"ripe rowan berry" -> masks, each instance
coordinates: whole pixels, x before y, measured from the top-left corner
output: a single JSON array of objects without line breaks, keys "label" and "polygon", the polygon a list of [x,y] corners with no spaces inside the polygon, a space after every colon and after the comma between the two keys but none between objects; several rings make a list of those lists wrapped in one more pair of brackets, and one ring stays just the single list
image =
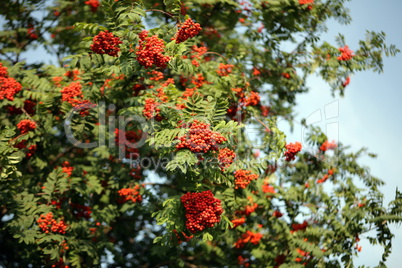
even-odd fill
[{"label": "ripe rowan berry", "polygon": [[119,37],[113,35],[113,33],[109,32],[107,30],[103,31],[102,31],[97,35],[93,38],[93,42],[90,46],[90,48],[94,53],[101,54],[106,54],[110,56],[117,57],[120,50],[119,45],[123,43],[122,42],[119,38]]},{"label": "ripe rowan berry", "polygon": [[154,118],[155,117],[159,114],[160,110],[161,109],[157,107],[160,105],[155,99],[151,98],[147,98],[145,101],[144,109],[143,111],[143,115],[148,119]]},{"label": "ripe rowan berry", "polygon": [[7,75],[8,74],[4,74],[4,69],[0,70],[2,73],[0,76],[0,100],[4,99],[5,98],[13,102],[15,94],[22,90],[22,88],[21,84],[11,77],[3,77],[3,75]]},{"label": "ripe rowan berry", "polygon": [[241,266],[245,267],[249,267],[250,265],[249,261],[251,261],[247,258],[242,257],[244,256],[239,255],[238,258],[238,264]]},{"label": "ripe rowan berry", "polygon": [[179,30],[177,33],[176,37],[172,39],[176,40],[176,43],[180,43],[186,41],[186,40],[195,36],[202,30],[199,23],[194,23],[194,21],[190,18],[188,18],[185,22],[180,25],[179,26]]},{"label": "ripe rowan berry", "polygon": [[231,220],[232,224],[233,222],[233,227],[232,227],[233,229],[245,223],[246,222],[246,218],[244,217],[240,218]]},{"label": "ripe rowan berry", "polygon": [[331,142],[330,143],[327,139],[320,147],[319,149],[324,152],[328,150],[333,150],[337,148],[337,144],[333,141]]},{"label": "ripe rowan berry", "polygon": [[242,237],[237,241],[234,243],[235,248],[243,248],[247,243],[251,243],[255,245],[257,245],[263,236],[261,233],[255,233],[250,231],[246,231],[246,233],[242,234]]},{"label": "ripe rowan berry", "polygon": [[91,11],[95,13],[100,5],[99,0],[86,0],[88,1],[84,2],[85,4],[90,6],[91,10]]},{"label": "ripe rowan berry", "polygon": [[39,226],[43,232],[47,233],[51,232],[56,233],[66,234],[67,225],[63,222],[65,221],[61,220],[58,222],[53,218],[53,214],[54,213],[50,212],[45,215],[43,214],[40,215],[39,219],[37,219],[37,224],[38,222]]},{"label": "ripe rowan berry", "polygon": [[220,216],[223,212],[223,208],[221,206],[221,200],[214,197],[213,193],[209,190],[198,193],[192,193],[188,192],[181,197],[181,201],[186,211],[186,226],[188,230],[192,233],[203,231],[206,227],[212,227],[221,220]]},{"label": "ripe rowan berry", "polygon": [[231,72],[232,74],[232,68],[235,66],[231,64],[224,64],[220,63],[217,72],[219,76],[226,76],[230,74]]},{"label": "ripe rowan berry", "polygon": [[258,92],[250,92],[250,95],[244,99],[244,105],[247,106],[256,106],[260,101],[260,96]]},{"label": "ripe rowan berry", "polygon": [[224,149],[219,150],[218,161],[219,161],[219,165],[222,171],[230,166],[233,162],[236,156],[235,152],[227,148],[222,148]]},{"label": "ripe rowan berry", "polygon": [[340,53],[341,51],[341,56],[339,56],[336,58],[340,61],[346,61],[351,60],[354,56],[353,51],[349,49],[349,48],[346,44],[343,48],[339,48]]},{"label": "ripe rowan berry", "polygon": [[247,216],[254,212],[258,207],[258,204],[252,202],[251,205],[246,205],[245,209],[241,211],[236,211],[236,214],[241,215],[245,215]]},{"label": "ripe rowan berry", "polygon": [[69,162],[68,161],[64,161],[62,164],[62,172],[68,175],[66,176],[69,177],[71,176],[74,169],[74,167],[71,167]]},{"label": "ripe rowan berry", "polygon": [[211,130],[209,124],[204,123],[197,120],[194,120],[187,135],[179,137],[178,138],[180,142],[176,146],[177,149],[187,148],[194,152],[201,152],[206,153],[211,150],[218,150],[218,145],[228,140],[219,133]]},{"label": "ripe rowan berry", "polygon": [[301,151],[302,147],[301,143],[297,142],[293,143],[295,144],[291,143],[286,145],[285,148],[288,150],[283,154],[287,157],[286,158],[285,160],[289,162],[295,159],[295,155],[299,152]]},{"label": "ripe rowan berry", "polygon": [[276,192],[274,187],[267,182],[264,182],[262,186],[262,191],[265,193],[270,193],[275,194]]},{"label": "ripe rowan berry", "polygon": [[17,128],[20,129],[21,133],[22,134],[23,134],[35,129],[36,127],[36,123],[34,121],[27,119],[23,119],[17,124]]},{"label": "ripe rowan berry", "polygon": [[301,224],[296,223],[292,224],[292,230],[289,232],[293,233],[300,230],[305,230],[308,226],[308,225],[307,221],[305,221]]},{"label": "ripe rowan berry", "polygon": [[0,77],[7,78],[8,76],[8,68],[3,66],[1,62],[0,63]]},{"label": "ripe rowan berry", "polygon": [[142,196],[140,194],[140,186],[138,185],[136,185],[132,188],[124,188],[119,190],[118,192],[121,198],[119,200],[120,203],[124,203],[130,200],[134,203],[143,201],[142,200]]},{"label": "ripe rowan berry", "polygon": [[246,188],[247,185],[251,183],[252,180],[254,180],[258,179],[259,176],[256,174],[251,173],[251,171],[249,170],[237,170],[234,175],[235,177],[235,189],[242,188],[242,189]]},{"label": "ripe rowan berry", "polygon": [[140,41],[139,39],[139,45],[136,52],[138,62],[147,69],[148,68],[154,65],[157,67],[164,68],[166,67],[167,62],[169,62],[170,58],[169,56],[164,56],[162,53],[165,47],[164,42],[161,38],[160,40],[156,34],[148,38],[148,31],[144,30],[139,34]]}]

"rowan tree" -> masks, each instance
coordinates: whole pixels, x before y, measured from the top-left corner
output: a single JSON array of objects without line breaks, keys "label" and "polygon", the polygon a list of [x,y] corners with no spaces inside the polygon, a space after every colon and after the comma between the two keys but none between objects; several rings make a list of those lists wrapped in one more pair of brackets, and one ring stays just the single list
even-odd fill
[{"label": "rowan tree", "polygon": [[[383,266],[392,249],[392,234],[388,225],[401,222],[402,193],[397,190],[394,201],[385,206],[379,188],[385,182],[370,175],[369,168],[357,163],[363,155],[373,156],[364,149],[352,153],[344,144],[331,142],[320,129],[311,127],[307,141],[313,150],[304,150],[300,141],[288,141],[276,122],[284,119],[292,123],[297,95],[309,91],[305,80],[314,73],[331,85],[333,94],[344,96],[352,74],[364,70],[382,71],[382,58],[399,52],[394,46],[385,44],[385,33],[367,32],[366,39],[358,44],[348,44],[341,34],[334,45],[320,39],[330,18],[346,24],[350,19],[343,0],[243,0],[172,0],[158,1],[114,0],[62,1],[27,0],[4,2],[0,13],[4,21],[0,33],[0,118],[1,122],[0,135],[0,267],[95,267],[105,264],[110,267],[349,267],[361,250],[360,239],[383,246],[384,252],[378,265]],[[41,46],[58,59],[59,66],[42,63],[28,64],[23,61],[23,53],[36,46]],[[246,130],[251,126],[257,130],[258,149]]]}]

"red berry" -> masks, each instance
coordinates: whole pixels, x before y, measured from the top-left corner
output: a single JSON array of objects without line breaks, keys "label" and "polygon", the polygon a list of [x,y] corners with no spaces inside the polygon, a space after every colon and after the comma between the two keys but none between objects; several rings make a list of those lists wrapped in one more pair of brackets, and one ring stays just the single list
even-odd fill
[{"label": "red berry", "polygon": [[36,127],[36,123],[34,121],[26,119],[22,119],[17,125],[17,128],[20,129],[21,133],[22,134],[23,134],[35,129]]},{"label": "red berry", "polygon": [[251,171],[249,170],[239,170],[235,171],[235,189],[242,188],[242,189],[246,188],[247,185],[251,183],[252,180],[254,180],[258,179],[258,175],[256,174],[251,173]]}]

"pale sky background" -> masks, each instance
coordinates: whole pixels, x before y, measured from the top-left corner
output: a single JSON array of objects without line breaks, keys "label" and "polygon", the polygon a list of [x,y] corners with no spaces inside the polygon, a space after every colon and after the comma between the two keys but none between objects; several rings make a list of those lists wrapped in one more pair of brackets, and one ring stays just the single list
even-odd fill
[{"label": "pale sky background", "polygon": [[[372,160],[365,157],[361,163],[370,167],[372,174],[384,180],[387,185],[381,189],[385,195],[385,205],[393,198],[397,187],[402,190],[402,164],[400,163],[402,150],[400,138],[402,131],[402,88],[400,79],[402,75],[402,52],[395,57],[384,59],[384,73],[380,74],[368,71],[359,73],[351,77],[351,83],[346,89],[345,98],[331,97],[329,86],[315,78],[309,79],[310,93],[298,97],[297,113],[297,119],[314,117],[321,114],[323,120],[314,124],[324,129],[328,128],[328,137],[338,138],[343,144],[351,145],[354,152],[362,147],[368,147],[370,152],[377,153],[379,158]],[[334,22],[329,24],[329,32],[321,38],[335,45],[335,36],[341,32],[345,37],[346,42],[352,50],[356,50],[358,46],[358,41],[364,39],[366,30],[383,31],[387,34],[386,44],[394,44],[402,51],[402,0],[353,0],[345,4],[351,10],[352,24],[341,26]],[[381,257],[381,249],[371,246],[361,237],[362,250],[356,260],[357,265],[375,266]],[[391,268],[402,267],[402,254],[398,251],[402,249],[402,229],[395,226],[392,229],[396,237],[393,241],[393,251],[386,265]],[[30,63],[43,59],[46,54],[39,49],[24,55]],[[288,135],[288,142],[299,141],[303,137],[301,127],[296,124],[294,131]],[[325,106],[331,108],[325,113]],[[327,112],[332,112],[331,117]]]}]

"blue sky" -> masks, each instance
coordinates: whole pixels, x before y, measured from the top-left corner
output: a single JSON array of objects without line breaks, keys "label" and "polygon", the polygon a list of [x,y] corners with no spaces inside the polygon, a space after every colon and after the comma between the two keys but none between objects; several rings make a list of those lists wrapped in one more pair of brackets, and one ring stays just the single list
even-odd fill
[{"label": "blue sky", "polygon": [[[381,189],[385,195],[385,205],[394,197],[396,187],[402,188],[402,166],[399,162],[402,149],[400,138],[402,131],[402,88],[400,84],[401,72],[402,52],[395,57],[384,59],[384,73],[380,74],[369,71],[358,73],[351,77],[351,83],[346,89],[345,97],[331,97],[329,86],[315,78],[309,79],[310,93],[298,97],[297,113],[297,119],[306,118],[316,118],[321,114],[322,121],[314,123],[324,129],[328,127],[328,136],[339,140],[344,144],[351,145],[354,151],[362,147],[368,147],[371,152],[378,154],[377,159],[373,160],[365,158],[360,162],[370,167],[372,174],[384,180],[387,185]],[[402,50],[402,0],[353,0],[345,5],[351,9],[352,24],[342,26],[334,22],[329,23],[329,32],[323,36],[322,40],[335,44],[335,37],[339,32],[344,35],[347,43],[352,50],[357,49],[359,40],[365,39],[365,30],[384,31],[387,36],[387,44],[394,44]],[[378,247],[371,246],[362,239],[362,251],[356,260],[359,265],[375,266],[380,258],[381,252]],[[401,267],[402,257],[399,251],[402,246],[402,228],[395,227],[391,228],[396,236],[393,242],[393,252],[387,262],[388,267]],[[38,50],[24,55],[30,62],[43,59],[45,52]],[[296,125],[294,132],[288,135],[288,142],[299,140],[302,135],[300,126]]]}]

